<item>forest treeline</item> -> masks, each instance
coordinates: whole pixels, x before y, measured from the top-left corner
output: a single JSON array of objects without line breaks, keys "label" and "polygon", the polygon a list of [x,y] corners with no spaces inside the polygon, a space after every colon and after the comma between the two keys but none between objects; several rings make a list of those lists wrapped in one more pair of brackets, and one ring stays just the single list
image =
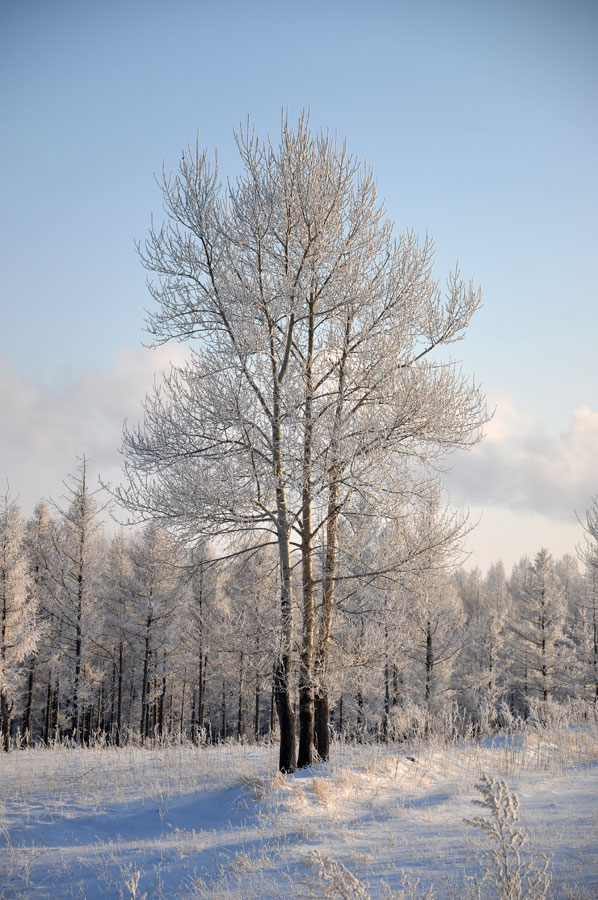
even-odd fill
[{"label": "forest treeline", "polygon": [[[0,516],[0,608],[2,615],[0,678],[1,727],[3,748],[68,741],[75,744],[177,741],[264,740],[276,735],[275,670],[281,642],[278,557],[273,546],[240,554],[223,564],[205,549],[184,549],[157,523],[106,535],[83,462],[64,509],[41,502],[26,523],[16,503],[5,496]],[[522,558],[507,577],[500,561],[484,573],[427,564],[417,572],[340,580],[325,688],[329,697],[329,730],[351,739],[403,740],[448,721],[454,730],[486,734],[507,724],[512,716],[525,718],[577,699],[595,710],[598,703],[598,575],[593,510],[588,515],[587,543],[581,553],[582,569],[570,554],[556,561],[542,548],[533,559]],[[384,552],[389,535],[358,536],[372,554]],[[299,656],[295,651],[291,682],[294,705],[298,706]],[[292,613],[300,624],[299,605]]]}]

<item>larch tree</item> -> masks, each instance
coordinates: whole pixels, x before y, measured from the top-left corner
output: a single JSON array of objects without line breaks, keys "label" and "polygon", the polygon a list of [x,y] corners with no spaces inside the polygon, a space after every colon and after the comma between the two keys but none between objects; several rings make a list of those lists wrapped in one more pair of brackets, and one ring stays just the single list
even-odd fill
[{"label": "larch tree", "polygon": [[35,598],[31,593],[25,542],[25,524],[15,502],[4,496],[0,508],[0,738],[4,752],[10,749],[10,724],[15,695],[25,663],[35,650],[38,636]]},{"label": "larch tree", "polygon": [[466,631],[468,638],[459,657],[459,692],[461,702],[478,733],[484,733],[496,723],[498,716],[498,704],[503,682],[503,650],[509,602],[504,567],[500,563],[491,567],[484,580],[478,568],[468,573],[461,571],[456,574],[456,582],[466,615]]},{"label": "larch tree", "polygon": [[34,737],[34,717],[36,698],[36,687],[45,689],[46,703],[48,694],[52,692],[51,662],[53,654],[52,610],[55,585],[52,575],[53,543],[53,523],[47,503],[40,501],[36,505],[32,516],[26,524],[25,540],[31,585],[30,589],[36,605],[40,639],[35,653],[29,658],[23,729],[27,745],[32,744]]},{"label": "larch tree", "polygon": [[110,729],[112,741],[119,747],[123,742],[125,726],[124,709],[126,698],[127,679],[131,680],[133,672],[128,664],[133,639],[130,620],[133,592],[133,583],[130,540],[122,529],[113,538],[108,548],[107,564],[102,586],[103,608],[103,630],[98,642],[111,669],[110,714]]},{"label": "larch tree", "polygon": [[97,601],[99,596],[100,560],[98,508],[88,483],[88,462],[83,456],[78,474],[72,477],[68,488],[70,501],[67,507],[59,510],[61,517],[60,527],[55,530],[54,578],[57,584],[54,601],[55,614],[58,619],[60,648],[63,655],[62,665],[68,706],[67,713],[69,720],[66,731],[73,740],[81,742],[84,736],[84,695],[88,689],[85,680],[87,664],[93,651],[90,640],[94,625],[94,617],[99,613]]},{"label": "larch tree", "polygon": [[598,495],[595,495],[587,511],[584,526],[584,541],[578,548],[578,556],[585,569],[584,585],[581,604],[581,620],[582,624],[579,654],[582,680],[586,694],[598,709]]},{"label": "larch tree", "polygon": [[526,706],[531,698],[538,698],[545,704],[561,684],[560,658],[565,639],[563,629],[567,609],[551,555],[543,548],[536,555],[533,564],[520,565],[516,577],[511,578],[511,589],[514,601],[513,614],[510,626],[514,636],[514,654],[517,664],[520,687]]},{"label": "larch tree", "polygon": [[128,615],[128,620],[136,646],[137,662],[142,673],[141,684],[139,733],[142,740],[163,736],[167,677],[167,665],[174,646],[173,631],[177,610],[181,606],[180,585],[180,573],[174,544],[167,533],[155,523],[149,523],[131,544],[131,599]]},{"label": "larch tree", "polygon": [[190,709],[191,740],[196,744],[202,740],[205,726],[207,691],[209,672],[208,666],[212,664],[211,638],[213,611],[216,595],[217,577],[208,552],[203,548],[197,548],[190,558],[191,573],[189,589],[186,595],[184,615],[185,627],[181,638],[184,654],[180,721],[181,733],[185,733],[187,686],[190,694],[188,705]]},{"label": "larch tree", "polygon": [[[432,276],[433,247],[409,234],[396,239],[379,200],[373,174],[327,134],[312,135],[304,115],[294,131],[283,118],[279,148],[243,130],[237,137],[243,172],[236,182],[220,187],[217,170],[198,148],[184,153],[176,176],[164,176],[162,191],[168,222],[151,232],[140,256],[154,278],[149,289],[159,308],[149,316],[148,329],[157,344],[172,340],[193,342],[189,365],[173,370],[146,401],[144,425],[124,433],[124,484],[116,493],[126,507],[145,518],[160,518],[193,540],[217,538],[221,545],[252,533],[255,544],[275,542],[279,557],[281,641],[276,666],[276,702],[281,731],[279,767],[288,772],[296,763],[295,718],[290,685],[293,645],[293,553],[301,559],[302,622],[299,657],[299,766],[313,760],[316,668],[324,669],[334,607],[339,515],[355,491],[369,497],[368,510],[385,503],[389,515],[422,484],[422,465],[451,449],[473,443],[486,416],[482,397],[453,364],[427,361],[434,348],[460,340],[480,301],[480,293],[453,272],[444,293]],[[326,554],[322,577],[314,577],[315,544],[319,541]],[[316,585],[322,584],[321,615],[316,622]],[[320,720],[328,719],[326,697],[320,697]]]}]

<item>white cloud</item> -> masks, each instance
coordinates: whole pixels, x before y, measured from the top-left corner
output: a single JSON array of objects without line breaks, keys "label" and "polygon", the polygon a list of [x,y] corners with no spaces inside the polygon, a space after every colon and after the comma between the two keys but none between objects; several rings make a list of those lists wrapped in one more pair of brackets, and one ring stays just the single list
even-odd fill
[{"label": "white cloud", "polygon": [[566,429],[556,434],[549,434],[540,420],[507,399],[497,402],[494,420],[487,426],[485,439],[470,452],[456,455],[452,461],[452,470],[447,482],[452,498],[459,504],[500,507],[524,514],[536,513],[563,522],[575,520],[575,510],[582,514],[598,487],[598,477],[595,458],[598,441],[598,413],[585,406],[575,409]]},{"label": "white cloud", "polygon": [[64,494],[63,481],[68,474],[76,470],[77,460],[85,453],[91,462],[91,472],[105,479],[118,478],[119,452],[124,418],[136,421],[142,416],[142,401],[145,394],[152,387],[154,375],[168,368],[170,361],[181,362],[186,353],[180,344],[151,350],[120,348],[110,369],[103,371],[89,371],[79,375],[62,376],[52,384],[30,380],[16,373],[0,359],[0,478],[3,486],[8,481],[12,495],[18,495],[24,514],[29,514],[35,504],[42,496],[56,498]]}]

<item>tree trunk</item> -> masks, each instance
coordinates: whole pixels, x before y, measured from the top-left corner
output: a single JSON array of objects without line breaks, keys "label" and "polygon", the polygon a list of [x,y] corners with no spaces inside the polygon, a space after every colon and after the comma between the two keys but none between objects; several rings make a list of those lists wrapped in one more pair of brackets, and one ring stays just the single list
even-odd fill
[{"label": "tree trunk", "polygon": [[390,706],[390,666],[389,659],[388,636],[388,625],[385,623],[385,655],[384,678],[384,706],[383,729],[383,735],[385,742],[388,742],[389,736]]},{"label": "tree trunk", "polygon": [[59,723],[60,707],[60,681],[57,680],[53,690],[52,707],[51,737],[54,742],[58,742],[60,735],[60,727]]},{"label": "tree trunk", "polygon": [[342,420],[345,401],[346,367],[352,320],[352,314],[348,313],[345,325],[343,351],[340,361],[331,448],[330,466],[328,472],[328,501],[326,527],[326,545],[321,614],[315,658],[316,689],[315,698],[314,725],[316,750],[319,758],[324,761],[329,760],[330,748],[328,687],[327,682],[328,661],[335,601],[335,577],[337,564],[339,505],[339,487],[341,471],[341,446]]},{"label": "tree trunk", "polygon": [[141,699],[142,704],[140,726],[140,735],[142,742],[149,734],[149,714],[147,697],[148,693],[149,660],[150,654],[149,644],[150,642],[150,636],[151,618],[148,618],[146,625],[145,645],[142,682]]},{"label": "tree trunk", "polygon": [[208,655],[204,654],[203,659],[200,663],[200,672],[198,698],[197,721],[198,727],[200,730],[200,736],[204,729],[205,713],[205,699],[206,693],[207,671]]},{"label": "tree trunk", "polygon": [[240,740],[244,732],[243,698],[244,684],[244,654],[242,650],[240,653],[239,666],[238,697],[237,735]]},{"label": "tree trunk", "polygon": [[165,701],[167,688],[166,675],[163,673],[162,680],[162,688],[158,702],[157,719],[157,728],[158,736],[162,739],[164,735],[165,727]]},{"label": "tree trunk", "polygon": [[364,713],[364,700],[361,685],[361,677],[358,681],[356,697],[357,715],[357,732],[358,730],[357,738],[360,743],[363,743],[365,722]]},{"label": "tree trunk", "polygon": [[123,689],[123,680],[124,650],[123,640],[119,642],[119,648],[118,675],[117,692],[117,705],[116,722],[117,726],[116,735],[116,740],[117,746],[122,746],[122,711]]},{"label": "tree trunk", "polygon": [[275,672],[273,668],[272,682],[271,685],[270,712],[269,729],[270,737],[274,730],[275,704]]},{"label": "tree trunk", "polygon": [[179,743],[182,743],[184,738],[186,739],[186,735],[184,723],[185,719],[185,709],[186,679],[187,668],[184,669],[181,697],[179,732]]},{"label": "tree trunk", "polygon": [[33,742],[33,698],[34,676],[35,658],[33,658],[29,668],[24,722],[25,742],[27,747],[31,747]]},{"label": "tree trunk", "polygon": [[[4,750],[8,752],[10,744],[10,732],[8,695],[4,686],[0,691],[0,726],[2,734],[2,745]],[[3,670],[6,665],[6,643],[7,599],[6,578],[5,571],[3,568],[2,573],[2,579],[3,583],[2,590],[3,601],[1,630],[0,633],[0,658]]]},{"label": "tree trunk", "polygon": [[596,607],[594,604],[593,611],[593,660],[594,694],[594,705],[598,707],[598,620]]},{"label": "tree trunk", "polygon": [[255,681],[255,697],[254,720],[254,734],[256,742],[259,740],[260,732],[260,704],[261,700],[260,691],[260,682],[259,673],[257,673]]},{"label": "tree trunk", "polygon": [[8,752],[10,748],[10,708],[6,691],[7,690],[3,689],[0,692],[0,724],[2,735],[2,749],[6,752]]},{"label": "tree trunk", "polygon": [[299,741],[298,768],[313,765],[314,726],[314,691],[313,676],[314,654],[314,617],[313,552],[312,523],[312,458],[313,424],[312,420],[313,388],[312,377],[314,334],[314,312],[315,302],[312,294],[309,301],[308,328],[308,345],[305,372],[306,384],[305,391],[304,420],[302,520],[302,567],[303,613],[302,644],[300,660],[299,695]]},{"label": "tree trunk", "polygon": [[433,661],[433,648],[431,623],[429,620],[426,624],[426,657],[425,680],[425,697],[426,705],[429,707],[431,696],[432,683]]},{"label": "tree trunk", "polygon": [[326,680],[327,676],[329,648],[331,639],[335,596],[335,577],[337,553],[339,501],[339,487],[337,478],[335,473],[331,478],[329,489],[325,561],[324,571],[322,605],[315,666],[317,681],[315,701],[315,740],[318,757],[325,762],[329,759],[330,749],[329,720],[329,701]]},{"label": "tree trunk", "polygon": [[197,693],[195,689],[192,691],[191,706],[191,740],[193,744],[197,744],[197,731],[196,708],[196,699]]},{"label": "tree trunk", "polygon": [[[270,334],[270,350],[273,380],[272,439],[272,456],[276,481],[277,534],[280,572],[281,640],[275,667],[275,699],[280,728],[279,769],[283,772],[293,772],[296,764],[296,741],[295,716],[291,701],[290,688],[291,658],[293,639],[292,606],[292,572],[290,554],[290,523],[287,502],[282,452],[280,393],[280,379],[283,371],[278,372],[273,333]],[[291,326],[289,326],[289,339],[291,334]]]},{"label": "tree trunk", "polygon": [[48,676],[45,718],[43,736],[44,743],[48,746],[50,742],[51,728],[52,700],[52,673],[50,672]]},{"label": "tree trunk", "polygon": [[221,739],[225,739],[226,735],[226,695],[225,680],[223,677],[222,682],[221,712],[221,724],[220,731]]},{"label": "tree trunk", "polygon": [[95,731],[98,736],[103,733],[104,729],[103,727],[104,723],[103,721],[104,717],[104,705],[105,697],[104,686],[102,682],[99,688],[98,695],[98,701],[96,723],[96,727]]}]

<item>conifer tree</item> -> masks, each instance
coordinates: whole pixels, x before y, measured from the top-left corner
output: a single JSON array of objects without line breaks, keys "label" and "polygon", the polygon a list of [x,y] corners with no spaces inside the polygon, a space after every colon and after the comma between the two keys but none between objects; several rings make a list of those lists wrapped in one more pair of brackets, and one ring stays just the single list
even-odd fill
[{"label": "conifer tree", "polygon": [[582,683],[587,696],[598,709],[598,495],[595,495],[587,512],[584,527],[584,541],[578,548],[578,555],[585,568],[585,573],[580,612],[581,629],[578,653],[579,657]]},{"label": "conifer tree", "polygon": [[64,510],[58,508],[61,515],[60,527],[55,531],[55,580],[57,584],[55,603],[59,629],[58,640],[62,654],[62,688],[66,701],[65,713],[67,717],[66,734],[79,743],[84,735],[84,705],[91,697],[87,695],[86,675],[91,675],[92,633],[95,627],[94,618],[98,612],[100,560],[98,507],[88,484],[88,463],[84,455],[77,475],[71,477],[71,484],[66,484],[71,501]]},{"label": "conifer tree", "polygon": [[518,577],[512,579],[511,588],[514,600],[514,615],[510,624],[515,640],[514,654],[517,664],[517,673],[520,691],[525,701],[532,697],[538,698],[545,704],[562,684],[560,658],[565,639],[563,629],[566,613],[566,605],[551,555],[543,548],[536,555],[533,564],[526,563],[520,567]]},{"label": "conifer tree", "polygon": [[38,638],[38,628],[36,618],[36,598],[32,595],[24,537],[25,525],[17,505],[6,494],[2,499],[0,507],[0,738],[4,752],[9,750],[11,732],[10,723],[20,679],[26,662],[35,650]]}]

